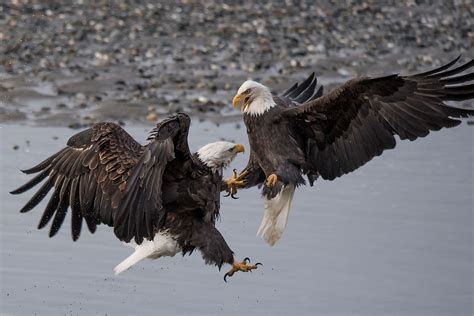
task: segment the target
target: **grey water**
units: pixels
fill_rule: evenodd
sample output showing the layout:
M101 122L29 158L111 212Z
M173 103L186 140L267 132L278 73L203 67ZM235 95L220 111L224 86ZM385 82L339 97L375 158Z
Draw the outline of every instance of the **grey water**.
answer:
M355 172L332 182L318 181L314 187L302 187L296 193L288 225L283 237L274 247L269 247L255 235L263 213L263 205L257 188L238 192L239 200L222 198L221 217L218 227L239 259L247 256L265 265L252 273L238 273L225 284L222 278L228 267L219 272L216 267L205 266L199 254L143 261L117 278L112 271L113 267L130 254L131 249L122 245L109 227L101 226L93 236L84 228L79 242L72 242L69 229L69 217L56 237L48 239L47 230L36 230L45 202L25 215L18 212L33 192L19 196L12 196L7 193L29 179L18 170L29 167L62 148L67 140L75 131L64 128L47 128L12 125L1 125L0 250L0 313L7 315L139 315L147 314L170 315L401 315L471 315L473 311L473 160L474 153L473 128L464 124L458 128L440 131L414 142L399 142L396 148L383 154ZM194 150L207 143L222 138L246 144L245 129L236 129L234 124L215 125L193 121L189 143ZM146 138L147 128L126 126L126 130L143 143ZM238 158L234 165L239 171L245 165L248 153Z

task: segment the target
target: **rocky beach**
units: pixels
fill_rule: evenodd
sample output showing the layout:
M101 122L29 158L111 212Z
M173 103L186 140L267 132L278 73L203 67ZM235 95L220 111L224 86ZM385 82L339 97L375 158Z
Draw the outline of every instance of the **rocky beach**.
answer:
M266 1L262 3L222 1L116 1L75 1L67 4L62 1L31 1L11 0L0 4L0 121L47 126L67 126L78 128L102 120L136 124L154 121L176 111L185 111L196 117L216 122L237 121L239 115L230 108L230 100L242 81L248 78L259 80L279 93L314 71L326 90L354 76L412 72L432 68L461 54L468 59L474 43L474 7L469 0L423 2L411 1Z

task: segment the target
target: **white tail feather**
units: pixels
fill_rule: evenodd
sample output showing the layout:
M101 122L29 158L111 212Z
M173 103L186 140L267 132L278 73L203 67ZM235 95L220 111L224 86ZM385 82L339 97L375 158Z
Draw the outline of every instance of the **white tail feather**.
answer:
M260 226L256 235L263 238L268 244L272 246L280 239L287 224L290 209L295 189L294 185L286 185L276 197L270 200L265 198L265 212Z
M153 241L144 240L142 244L135 246L135 250L133 254L132 254L115 267L114 270L115 275L117 275L128 269L135 264L145 258L153 254L155 250Z
M114 270L115 276L125 271L143 259L147 258L157 259L163 256L174 256L180 249L176 241L168 235L161 232L162 233L157 233L152 241L148 240L144 240L140 245L138 245L132 241L132 242L126 244L127 246L131 246L135 248L134 253L128 257L115 267Z

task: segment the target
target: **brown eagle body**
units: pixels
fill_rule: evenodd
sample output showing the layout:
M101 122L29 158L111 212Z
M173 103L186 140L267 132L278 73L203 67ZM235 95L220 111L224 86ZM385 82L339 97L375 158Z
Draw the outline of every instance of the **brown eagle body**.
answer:
M93 234L98 224L105 224L113 227L117 238L135 247L135 252L115 269L118 274L145 257L156 258L167 255L173 256L177 252L190 253L196 248L200 250L206 263L216 265L220 268L224 263L234 264L233 253L215 226L215 222L219 215L222 169L243 149L242 145L225 142L212 143L205 146L206 152L195 154L190 153L187 140L190 123L189 117L181 113L159 123L150 135L148 144L143 146L138 143L118 125L111 123L98 123L70 138L66 147L36 166L23 172L27 174L38 173L32 180L10 193L15 194L23 193L45 180L41 187L20 211L28 212L41 202L50 190L54 190L41 218L38 228L43 228L52 220L50 238L58 232L69 208L71 209L71 225L73 241L79 238L84 219Z
M459 57L449 63L434 70L409 76L392 75L378 78L361 78L350 80L324 96L321 88L315 93L316 81L313 74L300 85L296 84L281 96L272 95L268 88L254 81L247 81L242 85L233 101L234 106L240 105L243 112L251 149L249 162L237 180L231 179L226 182L230 185L243 188L264 184L263 193L266 209L259 233L271 246L280 238L286 223L294 189L304 182L302 175L306 175L311 184L319 176L327 180L332 180L357 169L385 150L394 148L396 144L395 134L401 139L414 140L428 135L430 131L457 126L461 122L457 118L474 116L474 110L457 108L447 105L443 102L474 99L474 84L465 84L474 80L474 73L460 74L474 65L474 60L452 69Z

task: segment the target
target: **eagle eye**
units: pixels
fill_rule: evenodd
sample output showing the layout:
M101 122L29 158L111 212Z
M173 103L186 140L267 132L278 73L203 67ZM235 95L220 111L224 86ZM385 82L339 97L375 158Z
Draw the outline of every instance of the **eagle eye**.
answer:
M245 90L244 93L245 94L249 94L251 92L250 88L249 88Z

